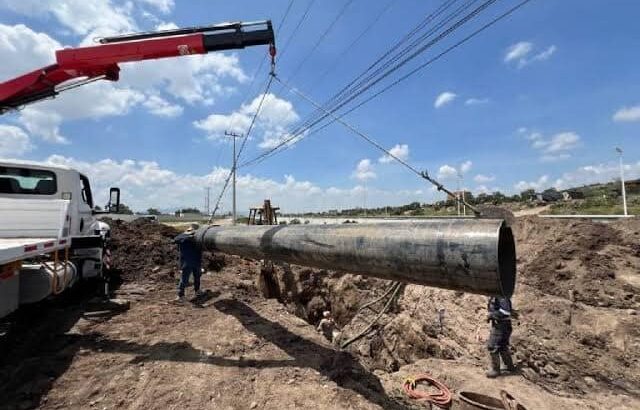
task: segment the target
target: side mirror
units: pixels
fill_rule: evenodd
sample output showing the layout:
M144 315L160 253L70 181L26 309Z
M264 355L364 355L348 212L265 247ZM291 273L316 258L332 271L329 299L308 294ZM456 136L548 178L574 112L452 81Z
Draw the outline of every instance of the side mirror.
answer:
M111 187L113 188L110 188L109 198L109 202L107 206L107 211L110 213L117 213L119 212L120 204L120 189L116 187Z

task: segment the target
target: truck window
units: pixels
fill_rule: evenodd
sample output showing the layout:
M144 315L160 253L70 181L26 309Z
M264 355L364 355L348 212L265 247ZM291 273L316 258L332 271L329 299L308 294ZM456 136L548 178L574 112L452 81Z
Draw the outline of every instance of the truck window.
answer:
M88 178L80 173L81 187L81 193L82 199L85 203L89 205L90 208L93 208L93 202L91 190Z
M0 194L20 194L43 195L54 195L57 191L57 182L55 173L51 171L27 168L0 166Z

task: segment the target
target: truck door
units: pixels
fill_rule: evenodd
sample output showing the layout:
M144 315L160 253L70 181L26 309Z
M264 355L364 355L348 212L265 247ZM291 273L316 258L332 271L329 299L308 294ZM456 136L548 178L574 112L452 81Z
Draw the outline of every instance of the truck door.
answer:
M94 219L92 211L94 206L90 184L88 179L85 175L79 174L80 180L80 200L78 204L79 231L80 235L86 234L90 234L89 231L93 225Z

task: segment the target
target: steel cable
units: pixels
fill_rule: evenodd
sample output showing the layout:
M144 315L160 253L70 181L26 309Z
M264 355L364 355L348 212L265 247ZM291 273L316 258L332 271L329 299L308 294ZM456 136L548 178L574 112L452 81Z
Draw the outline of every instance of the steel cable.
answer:
M338 118L342 118L402 82L409 78L438 60L484 31L510 15L518 9L532 0L524 0L518 4L479 28L432 58L418 66L386 86L348 110L315 129L302 136L298 133L293 133L291 137L283 140L280 144L273 148L240 165L242 167L255 165L288 148L291 141L297 138L296 144L300 140L318 132L337 121ZM320 120L307 127L306 131L321 121Z
M246 132L242 143L234 161L234 164L236 164L246 145L246 143L250 134L259 115L267 95L273 82L274 76L270 76L255 113ZM237 167L233 165L230 171L226 178L222 189L218 197L214 208L209 218L208 223L211 223L216 212L219 208L220 203L225 192L228 186L230 180Z

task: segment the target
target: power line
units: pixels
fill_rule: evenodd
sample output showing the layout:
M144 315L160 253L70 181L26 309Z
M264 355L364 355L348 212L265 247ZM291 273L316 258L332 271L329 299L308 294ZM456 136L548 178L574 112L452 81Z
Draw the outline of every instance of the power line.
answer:
M315 85L319 84L325 77L339 65L339 63L343 58L368 32L381 18L391 7L397 0L390 0L378 13L374 18L359 34L329 65L329 66L314 82Z
M335 26L336 24L344 14L346 10L353 1L354 0L348 0L339 11L334 19L325 30L318 39L311 49L305 56L298 65L293 71L289 78L290 80L294 78L298 73L301 68L307 61L316 50L322 42L325 39Z
M273 81L274 76L270 76L267 84L255 113L247 130L245 134L241 145L239 150L237 154L234 158L234 163L237 163L237 161L240 157L245 147L246 143L263 106L265 100ZM226 178L222 189L217 199L216 204L209 218L209 223L211 223L216 212L219 208L220 203L225 192L228 186L230 180L237 167L233 166Z
M405 167L422 178L427 180L436 186L438 190L447 193L450 197L454 198L458 201L462 201L464 205L469 207L473 212L479 215L479 212L472 206L467 203L463 198L461 199L443 186L442 184L432 178L426 172L421 172L407 162L392 153L373 139L354 127L343 119L336 116L333 112L326 111L326 114L332 117L334 121L338 122L373 146ZM317 108L324 111L321 105L317 103L309 97L280 79L278 76L272 75L275 79L288 89L301 97Z
M443 39L483 10L497 0L488 0L470 13L455 23L427 44L422 46L411 55L395 65L381 76L366 86L351 95L345 100L340 102L337 107L329 109L326 105L321 108L329 112L335 112L395 71L406 64L420 53L424 51ZM275 147L253 159L240 165L247 166L265 159L278 149L289 144L295 139L295 143L318 130L305 134L305 132L329 116L325 113L318 118L311 121L307 121L304 125L297 128L295 133L291 133L290 137L286 138ZM518 8L526 4L529 0L525 1L500 16L454 45L418 68L413 70L407 75L403 76L403 80L414 74L421 69L432 63L479 33L513 12ZM383 91L376 93L376 97L393 86L397 85L401 81L396 81L390 86L385 87ZM334 121L332 121L320 127L320 129L324 128ZM341 116L347 115L344 112Z
M373 63L362 73L344 87L322 106L325 108L329 108L346 100L345 104L354 98L349 98L357 89L357 87L362 85L364 81L360 81L355 87L353 84L363 77L377 65L383 61L388 56L392 54L394 50L404 43L408 41L423 28L429 23L443 13L454 4L457 0L449 0L440 6L407 34ZM294 136L301 132L305 132L309 128L326 118L326 115L321 115L321 110L316 110L302 123L301 123L293 134ZM381 69L385 68L393 61L395 57L407 52L411 47L415 47L415 42L406 47L398 54L385 63L382 68L375 69L374 75L379 73ZM426 35L429 35L440 27L437 27L430 30ZM451 20L455 14L449 16L445 22ZM460 13L459 9L453 13ZM373 77L370 75L367 80ZM420 40L424 38L424 34ZM340 108L339 106L333 110ZM440 25L444 24L441 21Z
M303 23L306 19L309 12L316 0L310 0L308 5L300 19L296 25L279 53L281 59L288 48L295 35Z
M265 54L253 74L250 82L247 88L248 92L247 91L247 96L244 101L245 104L248 100L249 96L253 94L252 91L255 80L262 69L266 60L268 60L268 56L269 55ZM275 37L278 38L280 32L288 16L294 2L294 0L290 0L290 1L280 21L276 27L276 33Z

